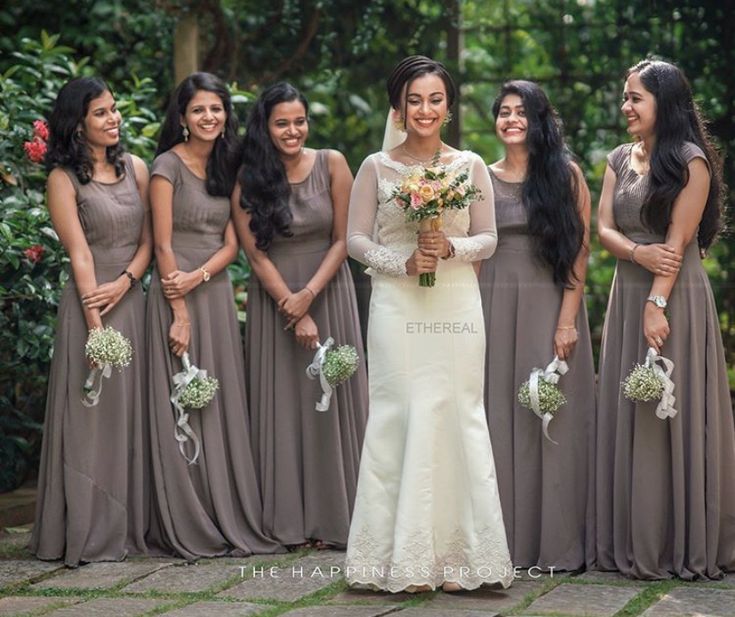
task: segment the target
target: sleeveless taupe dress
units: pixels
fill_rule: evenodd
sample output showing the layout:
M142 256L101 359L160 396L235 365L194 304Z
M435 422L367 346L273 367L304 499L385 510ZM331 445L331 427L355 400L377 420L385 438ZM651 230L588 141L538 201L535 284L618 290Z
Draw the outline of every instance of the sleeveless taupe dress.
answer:
M495 195L495 208L499 239L496 253L482 264L480 284L487 337L485 381L485 403L492 442L503 514L513 563L517 566L576 570L592 563L594 546L593 451L595 420L595 377L589 326L583 301L576 318L578 341L568 363L569 371L560 381L559 385L567 400L549 426L549 436L559 443L554 445L543 436L541 420L517 401L518 388L534 368L545 368L554 357L553 342L564 290L554 282L551 268L535 256L533 237L529 235L527 211L522 201L522 183L503 182L490 169Z
M360 356L360 366L351 379L335 388L328 411L319 413L314 407L321 394L320 382L307 379L305 368L313 361L314 353L297 344L292 331L284 331L285 320L277 311L276 303L254 275L250 279L245 343L252 444L263 492L265 532L284 544L301 544L313 538L344 547L346 543L357 482L359 459L367 416L367 385L365 361L352 276L345 260L332 279L312 303L309 312L318 327L321 342L331 335L337 345L354 345ZM303 181L291 185L292 237L276 236L267 254L291 290L301 290L315 273L332 243L333 212L327 150L319 150L311 174Z
M671 578L721 578L723 570L735 570L735 430L718 315L708 277L702 265L695 237L685 250L682 266L668 301L671 332L661 351L676 364L670 379L674 380L677 416L663 421L655 416L655 403L633 404L622 395L620 384L635 362L642 363L648 346L642 332L642 315L654 275L635 263L618 260L607 310L600 358L597 450L597 550L599 567L608 570L618 569L627 576L645 579ZM617 174L613 202L614 219L619 230L633 241L644 244L664 242L664 237L648 230L641 222L640 215L649 177L639 175L630 167L631 144L623 144L608 155L608 166ZM687 142L682 152L686 161L705 157L700 147Z
M169 398L172 391L172 375L181 370L181 361L170 352L168 342L172 311L162 292L159 271L154 269L147 307L147 335L150 372L148 399L150 407L155 515L150 535L152 542L187 559L228 555L236 556L280 552L282 548L261 533L262 506L250 448L242 348L231 281L226 269L187 293L185 298L191 324L191 339L188 352L192 362L219 380L219 388L212 402L206 408L189 413L189 423L202 444L197 463L189 465L180 452L174 435L176 415ZM194 175L174 152L168 151L155 159L151 176L161 176L173 185L173 225L172 244L178 269L185 271L196 270L223 246L223 233L230 218L230 204L228 197L213 197L207 193L204 180ZM191 458L193 450L190 442L185 445Z
M103 324L117 329L131 341L134 351L132 363L120 373L114 369L110 378L105 379L99 405L89 408L82 404L82 388L89 371L84 350L88 332L77 288L70 271L69 280L62 293L57 316L56 338L50 372L39 477L37 508L30 548L40 559L63 559L67 566L76 566L83 562L123 560L128 552L135 553L145 551L144 534L148 524L149 484L149 454L144 393L146 370L145 337L145 301L140 285L129 290L111 312L103 317ZM145 213L136 182L132 160L127 154L124 158L124 175L118 182L108 184L92 181L82 185L71 170L65 170L76 190L78 215L94 260L95 277L98 285L118 278L128 266L137 250Z

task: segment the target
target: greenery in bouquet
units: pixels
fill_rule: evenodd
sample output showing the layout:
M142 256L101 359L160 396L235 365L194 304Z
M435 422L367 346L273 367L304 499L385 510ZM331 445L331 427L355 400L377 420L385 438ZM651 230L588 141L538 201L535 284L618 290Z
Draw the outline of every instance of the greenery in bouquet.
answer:
M129 365L132 360L133 350L130 340L118 331L110 326L101 329L97 328L90 330L88 338L85 346L85 355L93 362L100 367L108 365L121 370Z
M343 345L330 350L326 353L322 371L328 383L333 387L342 383L351 377L355 372L359 364L359 357L354 346L348 345Z
M539 401L539 405L541 413L548 413L555 414L568 401L557 385L549 382L540 377L538 381ZM530 387L530 381L527 380L521 384L518 393L518 402L525 407L532 410Z
M197 376L186 387L181 394L178 401L182 407L192 409L203 409L211 402L219 388L219 382L217 378L208 376L202 377Z
M654 370L654 368L646 365L636 364L622 383L623 389L623 393L626 398L634 402L648 402L657 401L662 398L664 391L664 384Z

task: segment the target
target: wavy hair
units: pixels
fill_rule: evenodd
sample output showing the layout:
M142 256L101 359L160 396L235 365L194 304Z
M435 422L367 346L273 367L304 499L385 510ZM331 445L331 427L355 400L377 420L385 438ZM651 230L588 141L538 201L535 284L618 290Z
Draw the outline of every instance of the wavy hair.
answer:
M522 100L528 124L526 142L528 150L528 166L526 178L522 186L522 200L528 215L529 234L538 241L534 243L537 256L552 268L554 283L567 286L577 281L572 268L584 241L584 226L578 210L579 184L578 179L572 168L573 157L564 140L561 121L542 88L532 81L516 80L504 83L492 106L493 117L497 120L503 99L510 94L515 94Z
M242 190L240 206L251 214L249 226L256 239L256 248L266 251L270 246L276 233L288 238L293 235L289 228L293 218L289 203L291 189L284 165L271 138L268 124L271 113L276 105L286 102L298 101L303 105L307 118L309 108L307 100L299 90L287 82L278 82L265 89L255 103L248 119L242 151L242 165L239 177Z
M683 72L674 64L659 60L646 59L628 69L627 76L637 73L644 87L654 96L656 103L656 116L654 128L656 139L650 155L649 185L641 213L641 220L649 229L664 235L671 221L672 209L676 198L689 181L689 169L682 150L685 142L692 142L701 148L708 161L711 175L709 192L698 232L698 245L703 252L714 242L722 226L722 209L724 186L722 175L722 162L709 136L702 116L693 98L690 86Z
M198 91L207 91L216 94L222 102L226 115L224 136L218 136L206 165L206 190L211 196L229 197L234 187L239 157L238 121L233 111L231 96L225 84L213 74L204 72L195 72L184 79L177 87L170 100L156 151L157 156L169 150L178 143L184 142L183 127L181 121L191 100Z
M45 166L48 173L58 166L71 169L81 184L89 184L94 172L94 163L91 149L84 134L84 122L92 100L111 90L102 79L95 77L79 77L69 81L59 91L49 118L49 131L48 148L45 158ZM124 149L119 141L117 145L106 147L106 161L113 165L117 177L121 177L124 172L123 154Z

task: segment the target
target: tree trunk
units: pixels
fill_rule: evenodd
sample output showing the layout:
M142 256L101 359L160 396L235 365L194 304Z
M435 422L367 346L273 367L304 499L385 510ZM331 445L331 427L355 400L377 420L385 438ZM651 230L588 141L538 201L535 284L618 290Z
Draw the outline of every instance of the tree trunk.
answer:
M188 13L177 22L174 37L174 65L175 83L178 84L186 77L199 69L199 27L197 16L192 13Z
M447 55L448 67L455 79L457 87L457 95L452 109L453 117L447 128L447 143L457 149L461 149L462 129L461 96L461 86L463 73L461 59L461 53L464 40L461 21L461 0L445 0L445 6L447 17Z

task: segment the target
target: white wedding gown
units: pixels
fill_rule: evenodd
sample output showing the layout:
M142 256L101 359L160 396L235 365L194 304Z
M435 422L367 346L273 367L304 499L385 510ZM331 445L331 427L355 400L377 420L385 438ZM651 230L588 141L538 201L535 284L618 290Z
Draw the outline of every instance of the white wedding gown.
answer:
M398 592L411 585L439 586L444 582L455 582L470 590L488 582L510 586L513 574L502 517L493 458L483 402L485 335L478 281L471 263L491 256L497 243L491 181L482 159L470 152L452 152L441 161L453 169L468 169L471 181L483 194L466 210L446 212L443 229L455 248L455 258L439 261L435 288L419 288L418 277L407 277L404 264L416 247L418 223L406 223L404 212L391 200L392 191L410 168L393 160L383 151L366 158L357 174L351 196L348 227L348 254L367 265L373 278L368 331L369 413L347 550L345 573L348 582Z

